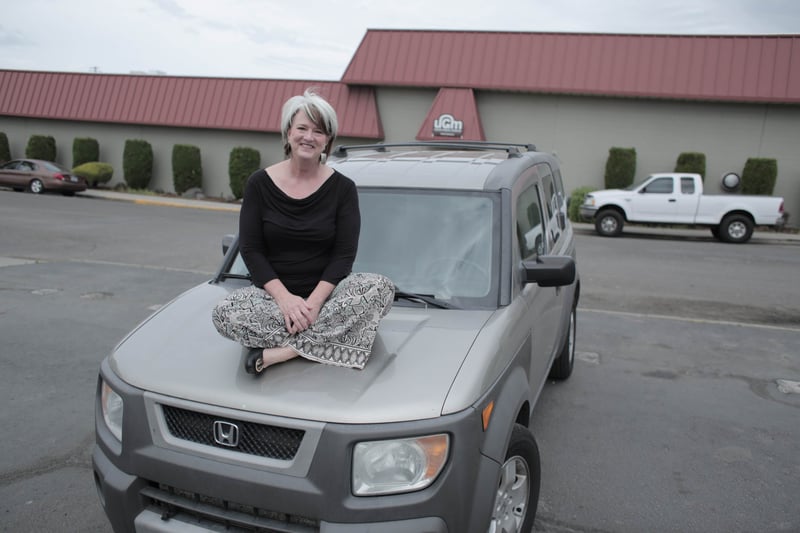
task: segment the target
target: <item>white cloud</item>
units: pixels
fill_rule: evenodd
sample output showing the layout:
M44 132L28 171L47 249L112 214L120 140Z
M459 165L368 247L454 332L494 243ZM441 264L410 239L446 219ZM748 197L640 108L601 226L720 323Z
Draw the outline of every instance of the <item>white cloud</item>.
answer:
M95 67L101 72L161 71L174 75L339 80L367 29L437 29L462 30L690 34L743 34L798 33L800 29L800 2L790 0L663 0L657 3L634 0L501 0L495 3L484 0L307 0L301 4L287 0L87 0L77 3L28 0L24 2L6 2L0 33L0 68L89 72ZM12 25L12 20L37 20L36 24Z

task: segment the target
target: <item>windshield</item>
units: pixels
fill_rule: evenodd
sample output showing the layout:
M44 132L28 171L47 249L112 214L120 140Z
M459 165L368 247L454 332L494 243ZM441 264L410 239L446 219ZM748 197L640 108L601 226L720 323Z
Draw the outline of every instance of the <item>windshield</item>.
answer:
M361 229L358 252L352 271L380 273L392 279L399 290L429 296L452 303L461 308L495 308L497 304L499 243L499 195L475 192L393 189L358 189L361 215ZM247 275L247 269L239 255L228 270L231 275ZM395 302L404 306L408 302Z
M496 304L495 260L499 255L499 243L496 238L496 213L500 207L493 204L500 199L487 194L446 191L393 189L365 189L360 191L361 233L354 271L381 273L392 279L400 290L434 296L438 299L453 301L464 307Z
M59 172L68 173L70 172L67 168L55 163L51 162L44 162L43 165L46 169L52 172Z

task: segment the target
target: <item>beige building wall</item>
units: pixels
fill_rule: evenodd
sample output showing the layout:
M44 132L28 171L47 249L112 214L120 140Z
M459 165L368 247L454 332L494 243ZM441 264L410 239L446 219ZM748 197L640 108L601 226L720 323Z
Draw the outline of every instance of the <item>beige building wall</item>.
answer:
M785 198L787 212L796 214L789 221L796 226L800 220L800 152L797 148L797 126L800 122L800 106L781 106L773 104L734 104L647 100L476 91L476 101L486 138L490 141L534 143L538 149L556 154L562 163L565 186L569 192L580 186L603 188L606 162L610 147L634 147L637 153L636 179L645 178L649 173L673 170L680 152L695 151L705 153L707 162L706 187L708 194L722 194L719 184L722 175L731 171L741 174L748 157L769 157L778 159L778 176L774 194ZM438 91L396 88L380 88L376 91L387 142L413 141Z
M634 147L637 152L637 180L652 172L672 170L679 154L687 150L706 153L707 163L706 190L712 194L721 193L719 182L722 175L730 171L741 173L748 157L772 157L778 160L778 177L774 194L784 197L792 226L800 224L800 152L797 139L800 106L765 104L731 104L627 99L476 91L476 101L487 140L501 142L531 142L541 150L555 153L561 161L567 192L583 185L602 189L606 161L610 147ZM173 144L191 144L200 147L203 170L203 189L206 196L230 198L228 162L231 148L245 146L259 150L263 167L278 161L283 157L280 135L273 133L245 132L60 121L9 117L0 117L0 130L8 135L12 156L23 157L28 138L33 134L53 135L57 141L58 162L71 167L73 139L77 137L93 137L99 141L101 159L115 167L111 185L123 183L122 156L126 139L143 139L151 143L154 151L154 176L149 188L174 193L171 162ZM376 88L376 97L386 143L414 140L438 92L434 89L396 88ZM339 138L334 144L359 144L377 142L369 139Z

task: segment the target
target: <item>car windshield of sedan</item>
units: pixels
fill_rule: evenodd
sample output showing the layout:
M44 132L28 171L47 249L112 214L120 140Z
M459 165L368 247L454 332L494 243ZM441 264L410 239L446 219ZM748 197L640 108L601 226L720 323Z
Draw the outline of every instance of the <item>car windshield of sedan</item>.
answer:
M499 234L499 196L480 192L442 191L375 188L363 188L358 190L361 215L361 229L358 252L353 271L380 273L393 280L399 291L435 298L461 308L494 308L498 302ZM227 273L234 276L247 276L247 270L242 259L238 255Z

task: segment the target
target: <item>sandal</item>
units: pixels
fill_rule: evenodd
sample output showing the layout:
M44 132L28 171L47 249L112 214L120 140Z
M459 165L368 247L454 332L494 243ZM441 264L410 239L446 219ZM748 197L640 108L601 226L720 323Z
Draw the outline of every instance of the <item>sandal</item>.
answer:
M263 357L263 348L252 348L246 357L244 366L247 373L257 375L263 372L264 368Z

